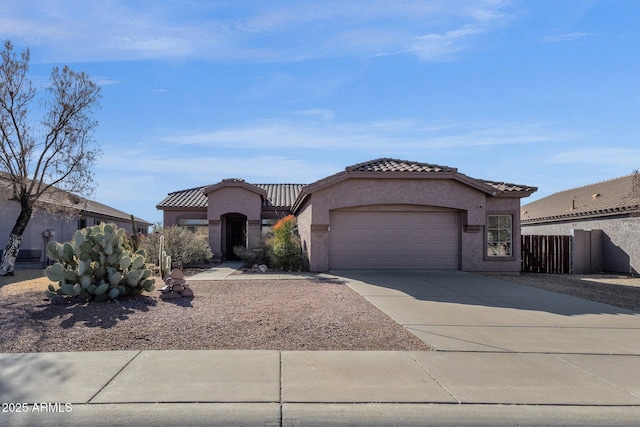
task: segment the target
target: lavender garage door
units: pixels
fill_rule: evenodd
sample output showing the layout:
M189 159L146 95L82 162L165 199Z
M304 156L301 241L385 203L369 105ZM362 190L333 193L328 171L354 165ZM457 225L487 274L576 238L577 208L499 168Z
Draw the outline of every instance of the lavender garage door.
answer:
M394 212L366 211L350 212L332 212L330 218L329 248L330 247L329 261L331 269L445 269L452 270L459 269L460 261L460 233L459 216L457 212Z

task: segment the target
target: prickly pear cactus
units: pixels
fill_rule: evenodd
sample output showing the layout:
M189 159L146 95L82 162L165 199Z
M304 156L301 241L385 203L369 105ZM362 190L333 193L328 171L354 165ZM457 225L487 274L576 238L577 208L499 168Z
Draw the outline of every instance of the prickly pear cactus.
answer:
M125 248L125 230L117 228L115 224L100 224L77 231L71 240L62 244L54 241L50 242L47 247L49 258L57 262L46 269L45 274L52 282L57 282L58 286L50 285L46 292L49 297L56 295L85 296L98 302L124 295L136 295L154 290L155 280L149 278L153 272L145 264L145 252L141 249L133 253Z

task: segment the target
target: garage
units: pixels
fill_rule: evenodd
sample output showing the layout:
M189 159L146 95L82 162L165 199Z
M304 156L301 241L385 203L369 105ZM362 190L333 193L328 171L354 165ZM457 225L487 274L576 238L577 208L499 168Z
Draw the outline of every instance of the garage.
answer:
M381 211L361 210L334 211L330 213L329 248L329 263L331 269L438 269L455 270L460 268L460 214L453 210Z

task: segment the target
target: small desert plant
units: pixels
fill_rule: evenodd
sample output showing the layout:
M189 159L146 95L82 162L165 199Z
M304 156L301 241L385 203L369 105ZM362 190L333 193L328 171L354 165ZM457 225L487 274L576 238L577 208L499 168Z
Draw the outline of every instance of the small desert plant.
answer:
M284 270L298 271L302 265L302 253L301 242L297 230L297 222L295 216L289 215L279 220L272 228L273 236L267 240L268 252L269 259L271 260L272 267Z
M245 267L251 267L257 264L269 264L268 257L267 253L268 249L264 244L256 248L249 249L242 246L237 246L233 247L233 253L237 256L242 260Z
M144 249L133 252L127 248L128 240L124 229L118 229L115 224L102 224L76 231L71 241L63 244L53 241L48 244L47 249L49 258L57 262L45 270L46 277L58 284L58 289L50 284L46 294L50 297L57 295L82 296L98 301L113 299L123 295L138 295L144 291L149 292L154 289L154 279L149 279L153 271L147 268Z
M141 240L141 246L147 253L149 257L147 261L158 264L158 256L160 248L160 237L164 235L164 249L173 262L178 262L185 266L195 264L208 262L213 256L211 249L205 237L197 234L185 228L177 226L165 227L158 233L152 233L144 236Z
M136 251L140 248L138 232L136 227L135 218L133 214L130 215L131 225L132 229L130 239L131 248L135 251Z

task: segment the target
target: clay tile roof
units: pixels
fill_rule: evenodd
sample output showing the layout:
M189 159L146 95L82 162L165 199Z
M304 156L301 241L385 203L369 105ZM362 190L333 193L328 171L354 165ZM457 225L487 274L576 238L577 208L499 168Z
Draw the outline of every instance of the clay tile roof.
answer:
M280 207L291 207L295 201L304 185L302 184L252 184L257 187L263 189L267 192L267 197L263 202L263 206Z
M522 223L536 223L578 218L589 218L634 213L640 212L640 174L634 174L622 177L559 192L522 206L522 213L521 217Z
M208 186L176 191L169 193L167 197L156 206L158 209L177 208L206 209L208 204L208 198L201 192ZM291 207L296 199L304 184L250 184L256 187L266 191L267 195L263 202L263 206L270 207ZM234 179L222 180L222 182L244 182L244 180Z
M176 191L168 194L156 207L157 209L176 208L207 208L207 197L202 192L203 187L198 187L189 189Z
M389 158L380 158L377 159L349 166L344 169L347 171L374 172L456 172L458 169L445 166Z
M538 188L525 185L516 184L501 182L490 181L484 180L478 180L485 184L498 190L502 192L535 192Z

